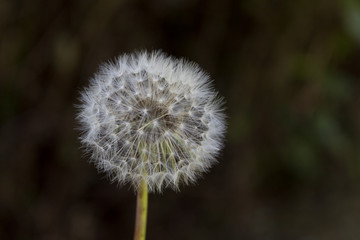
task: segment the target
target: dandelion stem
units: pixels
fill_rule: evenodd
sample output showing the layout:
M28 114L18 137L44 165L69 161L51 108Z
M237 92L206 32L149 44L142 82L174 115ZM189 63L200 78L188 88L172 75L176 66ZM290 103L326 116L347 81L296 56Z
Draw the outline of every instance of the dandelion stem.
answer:
M143 179L138 189L137 198L136 219L135 227L134 240L145 240L146 232L147 213L148 203L148 191L146 182Z

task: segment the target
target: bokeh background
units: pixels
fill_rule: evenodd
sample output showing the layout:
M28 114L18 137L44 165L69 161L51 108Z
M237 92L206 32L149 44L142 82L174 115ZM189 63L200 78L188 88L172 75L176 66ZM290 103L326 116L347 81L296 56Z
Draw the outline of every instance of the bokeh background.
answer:
M161 194L150 194L147 239L173 239L310 240L314 239L339 240L358 240L360 233L360 2L349 0L233 0L186 0L156 1L107 0L49 1L1 0L0 5L0 239L37 239L60 240L132 239L135 207L135 195L131 187L112 184L91 165L81 151L74 118L80 90L86 85L100 63L122 53L142 49L159 49L178 57L184 56L198 63L211 74L215 86L227 101L228 129L226 145L217 165L195 185L181 188L180 194L169 190Z

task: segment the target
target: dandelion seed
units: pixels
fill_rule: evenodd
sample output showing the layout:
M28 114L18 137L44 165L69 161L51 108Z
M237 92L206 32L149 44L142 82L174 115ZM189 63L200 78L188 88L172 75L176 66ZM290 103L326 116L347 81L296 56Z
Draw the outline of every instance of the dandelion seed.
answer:
M151 191L161 190L167 187L178 189L181 183L187 184L196 181L197 177L212 166L221 147L225 130L224 115L222 109L222 100L212 88L208 76L196 64L180 59L169 57L158 51L153 52L144 52L119 56L115 61L104 64L91 80L90 86L82 92L81 103L78 115L82 128L81 140L92 160L100 171L106 172L112 180L121 183L130 182L136 189L143 181Z

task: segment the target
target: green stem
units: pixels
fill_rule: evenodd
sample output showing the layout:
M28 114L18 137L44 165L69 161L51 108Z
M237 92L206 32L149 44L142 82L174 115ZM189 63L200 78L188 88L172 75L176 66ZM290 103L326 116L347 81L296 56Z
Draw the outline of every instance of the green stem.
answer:
M135 227L134 240L145 240L146 232L147 213L148 203L148 192L147 185L143 179L138 189L137 198L136 219Z

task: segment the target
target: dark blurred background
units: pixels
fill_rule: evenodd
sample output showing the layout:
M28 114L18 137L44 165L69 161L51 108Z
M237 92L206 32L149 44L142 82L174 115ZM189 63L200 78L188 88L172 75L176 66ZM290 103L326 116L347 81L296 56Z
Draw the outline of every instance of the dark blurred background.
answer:
M150 194L147 239L173 239L310 240L315 239L338 240L358 240L360 235L360 33L360 2L348 0L249 0L245 1L217 0L126 1L112 0L46 1L2 0L0 4L0 239L38 239L61 240L132 239L134 226L135 194L131 187L112 184L91 165L81 151L74 116L79 90L88 84L88 80L97 69L99 64L117 55L139 49L159 49L178 57L184 56L200 64L213 77L215 86L227 101L228 129L226 145L217 165L193 186L184 186L178 194L169 189L160 194Z

